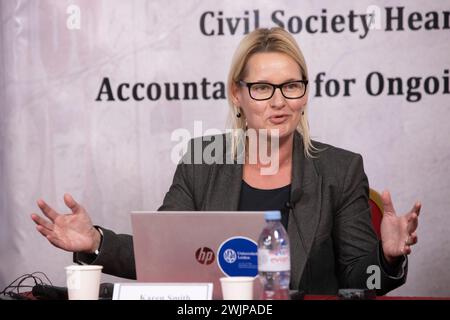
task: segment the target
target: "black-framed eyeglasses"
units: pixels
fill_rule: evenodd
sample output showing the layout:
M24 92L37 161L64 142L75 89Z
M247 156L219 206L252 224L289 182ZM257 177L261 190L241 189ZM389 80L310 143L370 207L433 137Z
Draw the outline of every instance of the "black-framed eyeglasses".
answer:
M250 97L255 100L259 101L271 99L276 89L279 88L283 96L287 99L298 99L303 97L306 93L307 85L309 80L302 80L288 81L277 85L275 84L263 82L246 82L240 79L239 83L244 86L247 86L249 93Z

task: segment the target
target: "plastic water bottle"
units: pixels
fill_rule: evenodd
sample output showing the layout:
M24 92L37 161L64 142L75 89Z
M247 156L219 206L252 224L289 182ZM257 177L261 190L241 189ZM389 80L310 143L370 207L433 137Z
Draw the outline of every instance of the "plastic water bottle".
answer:
M280 211L267 211L265 214L266 225L261 234L258 241L258 274L263 286L263 294L262 299L267 300L285 300L289 299L290 269L290 253L288 236L286 231L281 222L281 215Z

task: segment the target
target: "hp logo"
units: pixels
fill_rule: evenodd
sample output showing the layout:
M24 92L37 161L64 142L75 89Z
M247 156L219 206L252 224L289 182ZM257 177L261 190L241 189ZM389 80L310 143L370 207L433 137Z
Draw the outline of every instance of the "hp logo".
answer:
M201 264L209 265L210 264L215 261L215 255L213 250L207 247L198 248L195 254L196 260Z

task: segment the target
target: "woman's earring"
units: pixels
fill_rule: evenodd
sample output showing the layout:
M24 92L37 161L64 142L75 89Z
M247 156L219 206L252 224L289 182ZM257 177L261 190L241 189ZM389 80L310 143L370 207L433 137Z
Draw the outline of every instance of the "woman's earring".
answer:
M301 115L302 113L302 117L304 115L304 111L302 111Z
M241 113L239 111L236 115L237 118L240 118L241 117Z

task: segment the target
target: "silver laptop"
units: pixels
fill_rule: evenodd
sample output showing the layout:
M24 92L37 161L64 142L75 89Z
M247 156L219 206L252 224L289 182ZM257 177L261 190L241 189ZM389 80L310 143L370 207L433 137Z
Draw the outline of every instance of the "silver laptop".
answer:
M222 299L221 288L219 278L225 276L257 276L257 242L260 234L265 224L264 212L166 212L142 212L132 211L131 216L137 277L138 282L213 282L213 299ZM256 284L255 293L259 290Z

